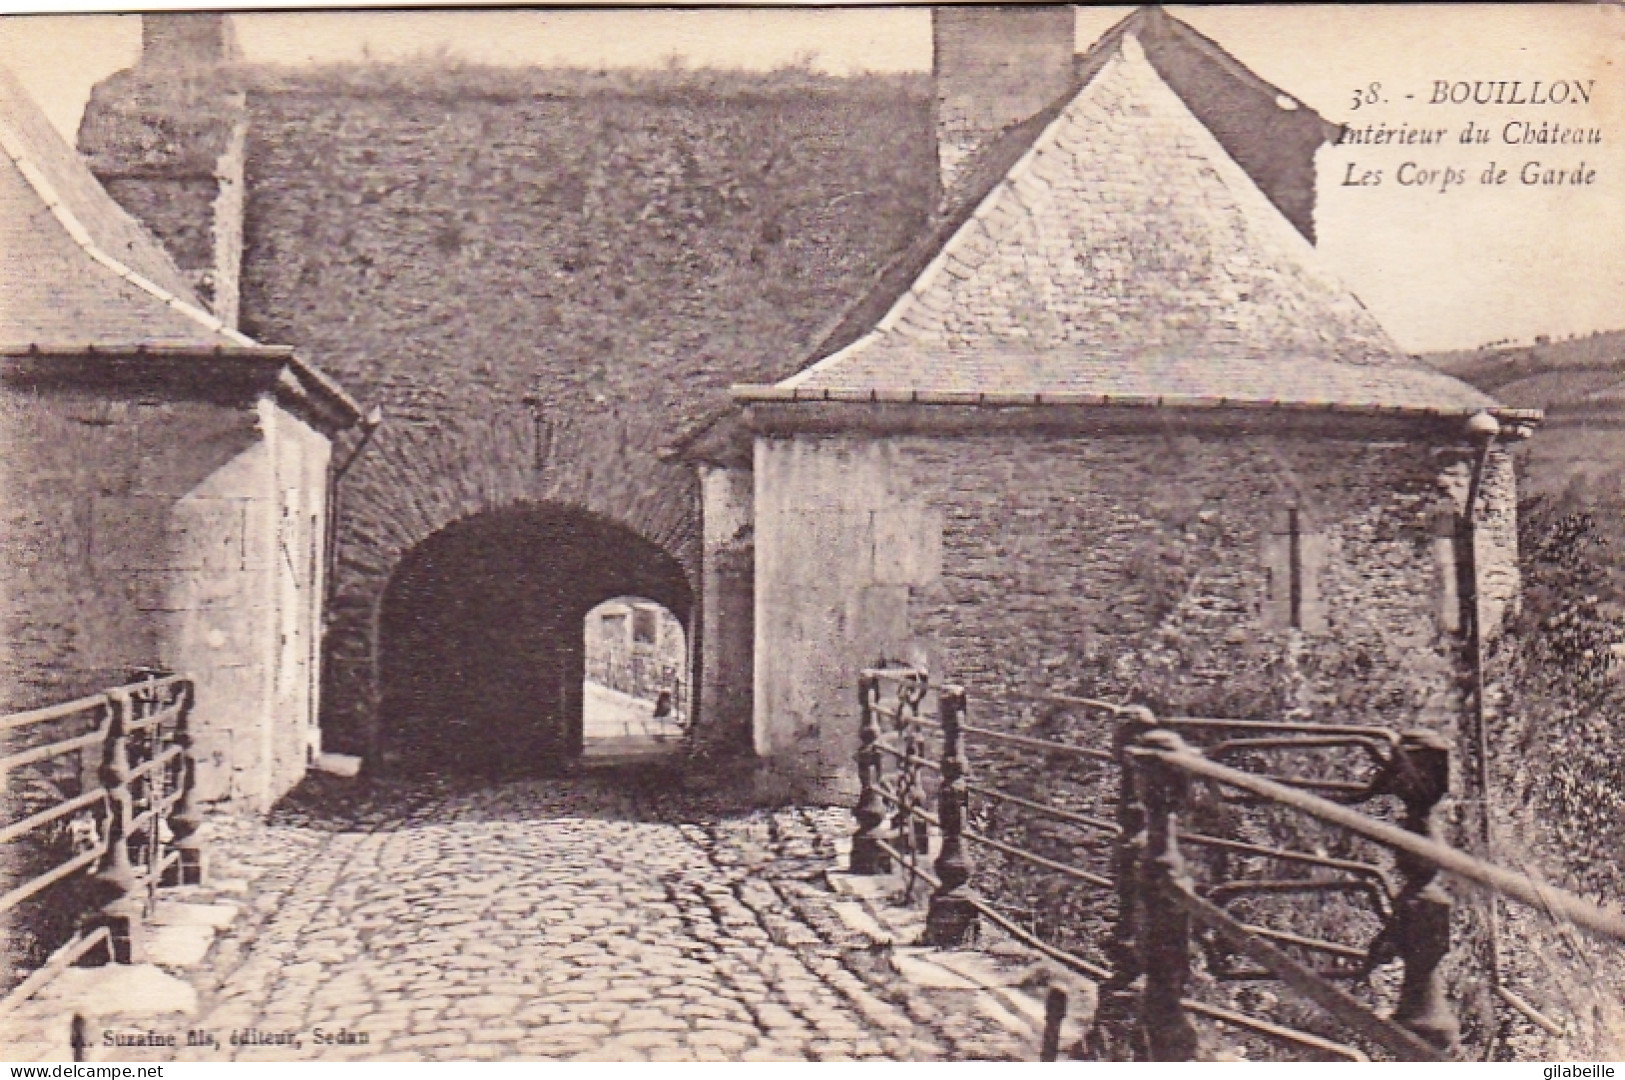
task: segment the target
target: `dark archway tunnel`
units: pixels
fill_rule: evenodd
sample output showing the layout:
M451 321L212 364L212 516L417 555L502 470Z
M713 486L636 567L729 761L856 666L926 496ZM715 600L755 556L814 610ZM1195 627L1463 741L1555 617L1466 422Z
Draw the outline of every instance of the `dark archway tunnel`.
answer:
M384 767L508 774L549 771L579 755L582 747L583 618L596 604L616 596L640 595L664 606L689 627L695 599L680 565L660 547L608 518L575 509L541 505L486 512L452 524L419 544L401 561L385 594L380 615L381 711L378 748Z

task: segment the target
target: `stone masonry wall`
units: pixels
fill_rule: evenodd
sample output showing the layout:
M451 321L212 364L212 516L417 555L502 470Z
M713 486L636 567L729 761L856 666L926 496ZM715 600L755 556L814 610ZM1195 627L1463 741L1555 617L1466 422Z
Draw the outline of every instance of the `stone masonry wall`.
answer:
M402 555L447 524L493 508L544 503L605 516L657 544L683 564L700 591L700 486L690 467L656 453L721 404L733 382L772 380L913 234L930 209L933 188L929 112L922 80L652 74L630 84L583 74L363 68L293 73L218 68L166 96L151 74L121 75L97 88L82 129L98 173L113 175L122 161L189 162L208 173L230 146L230 108L207 122L201 79L244 92L247 121L240 327L256 339L294 345L368 405L381 404L387 421L341 483L323 721L332 749L366 753L377 705L377 602ZM170 245L214 251L214 235L174 216L163 192L136 177L109 186Z
M704 745L713 752L730 755L751 748L754 632L754 548L753 479L747 468L702 467L704 507L704 565L701 613L704 630L699 646L703 653L699 706L708 723L701 733Z
M269 638L272 706L266 728L271 748L265 795L266 805L302 780L311 757L322 750L319 724L320 656L325 579L327 520L326 490L331 445L325 436L300 420L266 401L261 403L262 426L272 434L269 443L275 502L274 537L276 570L273 601L277 627Z
M180 420L196 431L203 419L184 407L107 402L95 395L34 394L9 388L0 394L0 427L4 432L4 502L3 555L5 622L1 710L24 709L66 700L122 682L131 666L158 666L161 652L162 590L158 574L167 559L164 524L175 496L198 477L184 476L181 484L167 484L142 470L142 459L155 451L150 438L169 420ZM226 438L246 445L239 416L224 420Z
M217 316L230 325L236 324L242 232L242 176L246 116L243 94L215 68L193 69L182 75L161 65L118 74L95 88L81 120L77 146L108 193L161 240L187 281Z
M1003 6L964 5L933 8L935 116L940 187L949 193L974 162L978 151L1007 129L1026 120L1055 103L1074 85L1075 19L1072 7L1063 5Z
M305 532L279 533L277 492L305 486L320 505L327 441L306 427L298 453L314 470L295 479L273 462L264 434L271 423L304 427L272 405L120 396L88 391L7 389L0 393L0 442L6 447L0 479L5 519L0 532L0 710L28 708L72 699L126 681L133 666L159 667L191 674L198 685L194 713L201 797L264 810L303 773L309 658L294 653L313 639L318 567L296 551ZM278 587L296 606L279 608Z
M987 703L1013 691L1050 689L1147 704L1157 711L1253 718L1289 716L1457 732L1463 703L1462 643L1441 618L1441 575L1433 520L1449 496L1458 455L1384 433L1200 432L1170 425L1097 435L817 436L758 440L757 725L758 747L809 784L849 788L856 735L854 672L883 655L929 663L933 680L965 684L985 723L1000 713ZM1296 506L1311 520L1324 631L1265 627L1266 548L1276 511ZM1498 527L1480 535L1490 573L1485 597L1504 591L1507 541ZM1511 492L1500 481L1486 488L1500 518Z

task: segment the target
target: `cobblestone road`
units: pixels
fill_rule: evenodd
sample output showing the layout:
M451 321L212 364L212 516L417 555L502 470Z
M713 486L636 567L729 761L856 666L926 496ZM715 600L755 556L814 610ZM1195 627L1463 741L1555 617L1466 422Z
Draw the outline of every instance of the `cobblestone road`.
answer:
M234 874L247 882L243 915L190 977L200 992L201 1012L185 1025L213 1034L217 1047L166 1052L155 1058L269 1060L307 1059L896 1060L1022 1057L1032 1052L997 1026L938 1016L899 988L882 960L830 914L826 872L836 867L836 840L850 830L850 814L838 809L739 810L712 795L680 794L624 774L475 787L433 784L371 788L358 781L280 812L270 823L229 822L214 841L217 878ZM230 1045L244 1031L260 1045Z

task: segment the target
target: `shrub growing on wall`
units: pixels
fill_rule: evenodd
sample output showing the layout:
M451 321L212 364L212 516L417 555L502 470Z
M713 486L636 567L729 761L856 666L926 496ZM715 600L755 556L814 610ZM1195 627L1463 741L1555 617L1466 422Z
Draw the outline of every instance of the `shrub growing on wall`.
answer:
M1549 872L1590 894L1617 897L1625 886L1625 848L1619 827L1625 822L1625 760L1618 752L1625 739L1625 681L1612 648L1625 640L1625 569L1619 562L1625 547L1625 496L1584 504L1572 497L1527 499L1519 511L1524 589L1523 610L1498 644L1496 658L1505 673L1507 728L1497 742L1499 783L1509 808L1535 828L1532 838Z

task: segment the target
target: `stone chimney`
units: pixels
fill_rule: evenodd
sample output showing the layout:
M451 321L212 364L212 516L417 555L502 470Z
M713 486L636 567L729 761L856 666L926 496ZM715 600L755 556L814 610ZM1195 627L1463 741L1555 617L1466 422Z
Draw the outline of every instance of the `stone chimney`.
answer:
M1073 8L1065 5L943 6L933 9L934 79L934 107L941 192L950 192L981 150L1004 131L1028 119L1059 100L1074 86L1075 22Z
M230 17L216 13L143 14L143 53L135 69L118 73L94 87L81 122L77 143L94 173L112 197L156 235L204 303L228 326L238 326L245 201L246 100L230 65L240 57Z
M217 13L167 13L142 15L142 50L140 66L150 69L182 69L231 62L241 58L233 25L228 16Z

